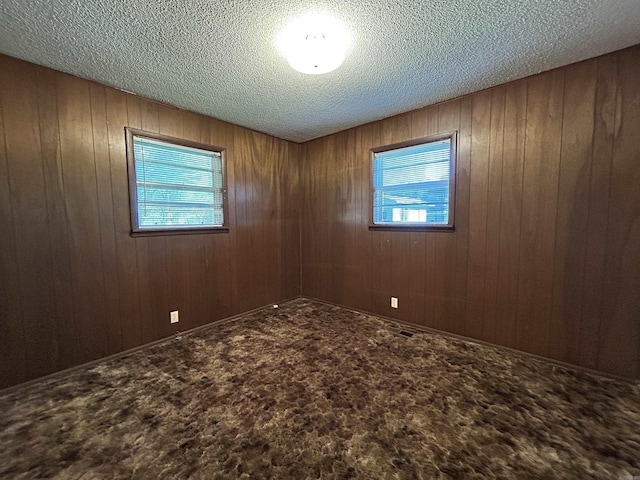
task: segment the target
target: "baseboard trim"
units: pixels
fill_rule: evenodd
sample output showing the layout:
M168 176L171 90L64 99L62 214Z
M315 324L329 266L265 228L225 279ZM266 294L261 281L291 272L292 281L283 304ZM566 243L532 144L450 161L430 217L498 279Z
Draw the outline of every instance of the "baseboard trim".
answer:
M279 301L276 305L284 305L299 299L305 299L341 308L357 313L374 316L414 331L441 335L448 337L498 349L514 354L535 359L576 371L640 386L640 379L634 379L596 370L509 347L488 342L402 320L376 313L351 307L306 295L300 295ZM253 309L203 325L126 350L105 357L81 364L21 383L4 388L0 391L0 395L7 395L19 390L41 382L53 380L76 371L109 362L147 348L167 342L173 341L177 335L182 337L192 335L201 331L235 321L243 317L273 306L277 303L270 303Z
M532 353L493 343L425 326L376 313L358 309L340 304L309 296L302 295L298 298L306 299L342 308L354 312L374 316L382 319L413 330L423 332L441 335L447 337L470 342L508 352L518 355L536 359L548 363L560 366L574 371L586 373L600 377L620 381L634 385L640 386L640 379L635 379L621 376L577 365Z
M207 329L225 324L239 319L242 317L276 305L284 305L302 297L298 296L272 303L267 304L232 316L209 323L166 337L120 352L88 362L77 365L40 377L35 378L0 390L0 395L6 395L38 383L55 379L64 376L81 369L89 368L112 361L144 349L167 342L173 341L178 336L183 337L188 336Z

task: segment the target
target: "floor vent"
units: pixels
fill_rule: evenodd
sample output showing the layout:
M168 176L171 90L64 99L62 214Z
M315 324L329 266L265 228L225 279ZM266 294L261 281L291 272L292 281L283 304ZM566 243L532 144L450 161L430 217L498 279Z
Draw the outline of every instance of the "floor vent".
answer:
M409 338L413 337L418 332L411 328L409 328L396 324L388 324L388 328L393 334L398 335L400 335Z

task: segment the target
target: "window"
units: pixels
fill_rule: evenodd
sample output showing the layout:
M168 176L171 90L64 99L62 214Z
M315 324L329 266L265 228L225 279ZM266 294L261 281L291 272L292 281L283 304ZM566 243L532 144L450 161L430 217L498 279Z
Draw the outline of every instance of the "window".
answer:
M393 145L371 149L372 155L372 178L373 184L372 223L371 228L440 229L453 229L453 223L455 180L456 131L445 135L441 135Z
M224 149L127 128L126 127L128 169L130 192L132 231L136 233L171 232L184 233L195 230L226 230L224 156Z

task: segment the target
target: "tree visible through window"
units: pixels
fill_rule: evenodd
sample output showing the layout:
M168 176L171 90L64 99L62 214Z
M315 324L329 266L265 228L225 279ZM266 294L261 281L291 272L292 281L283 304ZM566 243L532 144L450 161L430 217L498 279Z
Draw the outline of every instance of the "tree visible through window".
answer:
M453 228L453 196L455 188L455 172L456 136L455 132L449 134L372 149L373 204L372 217L373 226L394 227L420 227Z
M223 150L219 148L127 128L127 151L132 223L132 231L143 232L201 229L219 229L225 227L225 186Z

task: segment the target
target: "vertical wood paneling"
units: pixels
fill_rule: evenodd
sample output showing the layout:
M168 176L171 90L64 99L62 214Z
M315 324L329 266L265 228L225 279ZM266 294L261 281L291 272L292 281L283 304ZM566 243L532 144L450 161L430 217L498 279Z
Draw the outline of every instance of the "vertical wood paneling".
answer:
M593 149L591 162L590 183L588 207L587 238L585 257L585 270L582 297L582 316L578 338L579 348L579 364L589 368L596 368L601 335L600 322L603 297L607 224L609 209L611 169L617 105L618 55L611 55L597 59L596 97L594 117Z
M367 278L370 280L365 284L366 294L366 302L372 312L380 312L387 311L390 299L381 293L382 278L381 278L383 270L389 268L387 264L383 269L381 263L380 249L383 239L382 232L378 231L370 231L366 230L364 239L365 251L365 257L363 260L367 266ZM367 210L371 208L370 190L371 174L371 164L370 149L372 145L375 146L382 145L382 124L379 122L365 126L361 137L360 156L365 166L367 186L365 190ZM369 212L367 212L366 222L365 226L369 224ZM329 171L325 183L329 182L330 175ZM329 216L332 213L327 212Z
M410 288L410 277L405 273L411 270L412 259L409 254L411 250L410 235L396 232L384 232L382 248L389 255L387 263L384 257L380 259L381 265L389 265L389 272L383 271L381 278L382 289L386 294L387 315L392 315L402 320L409 321L416 316L411 307L411 303L404 305L396 311L390 307L390 296L400 297L399 292L408 292ZM411 138L411 114L404 114L382 121L382 144L391 144L406 141ZM409 296L405 294L402 301L405 302Z
M343 303L353 305L363 309L367 307L362 303L362 291L359 279L364 275L363 264L360 260L357 240L359 236L358 228L361 223L360 216L362 211L359 207L360 203L362 183L361 178L362 163L358 161L356 149L357 136L354 128L345 132L344 145L344 165L342 177L344 194L343 205L344 241L345 257L343 277L344 298Z
M132 240L135 252L138 292L138 297L140 316L139 320L140 328L141 342L146 343L155 338L157 328L155 327L159 319L154 319L152 309L151 276L149 271L148 244L148 238L137 238ZM135 128L142 128L142 122L141 99L135 96L126 96L128 126Z
M239 297L239 302L241 310L248 310L264 303L260 303L262 299L266 298L267 285L261 282L267 274L269 261L266 257L269 253L268 227L261 217L268 202L262 203L261 195L262 189L259 183L262 176L262 168L252 165L262 161L261 153L270 147L265 135L234 127L234 142L236 150L237 172L245 181L236 181L237 232L239 249L246 253L237 256L238 286L240 292L251 291L252 295Z
M455 309L452 316L449 320L450 331L461 335L465 334L466 311L467 307L466 298L468 283L469 218L470 212L470 180L471 158L471 132L473 99L469 96L461 99L460 124L460 129L458 133L458 154L456 172L456 230L455 234L456 244L456 264Z
M302 163L307 166L300 173L303 195L302 201L304 213L301 218L301 292L303 288L307 295L312 297L316 297L315 267L317 269L318 259L316 251L318 242L312 240L315 232L314 225L315 215L322 210L315 205L315 198L317 181L311 182L311 176L315 166L320 166L323 162L309 162L308 159L317 158L314 154L312 150L316 142L309 142L301 146L301 153Z
M345 219L346 211L345 206L347 199L349 182L346 176L345 165L342 159L337 159L337 151L346 152L346 131L332 137L334 141L328 144L330 151L326 152L328 156L335 158L334 169L339 172L338 179L329 202L334 207L329 209L337 215L336 221L330 223L326 233L329 237L330 261L331 266L330 275L331 279L328 297L334 303L344 303L344 288L345 268L347 260L345 248L345 240L346 230Z
M195 286L191 298L191 312L198 325L209 323L215 319L210 305L216 305L216 309L220 311L221 298L230 297L230 289L220 292L220 286L216 284L216 277L220 275L214 270L216 267L225 272L225 277L230 278L227 261L226 263L222 256L216 257L215 242L221 238L228 240L228 235L203 235L190 235L190 270ZM184 132L185 138L211 145L217 145L212 139L210 124L209 120L195 114L189 114L184 121Z
M408 320L422 325L426 325L425 314L425 284L428 278L433 279L433 270L428 270L425 259L425 253L427 250L427 242L433 237L427 232L414 232L409 235L410 246L409 247L408 257L411 262L411 266L408 270L409 291L403 302L403 309L406 307L410 314ZM411 139L417 139L427 136L428 128L428 118L426 114L426 109L422 109L411 112L410 131Z
M632 134L633 125L640 125L638 99L640 88L640 46L541 74L458 99L351 129L343 141L344 132L305 143L301 175L304 179L302 259L302 293L354 307L604 371L638 377L640 332L637 319L638 310L640 240L638 184L640 136ZM456 129L459 144L456 192L456 223L454 233L369 231L369 148ZM361 274L357 287L345 286L346 292L356 288L364 294L360 299L350 293L339 298L334 285L354 276L349 257L336 253L359 248ZM356 226L343 229L343 214L356 210ZM389 309L389 295L399 296L399 310ZM360 195L339 195L349 187L360 189ZM345 173L353 168L366 173L360 178Z
M638 378L640 366L639 290L640 222L638 216L640 173L640 138L635 131L640 121L640 46L595 59L298 145L163 105L7 57L0 57L0 109L0 306L6 314L0 320L0 386L7 386L300 293L516 348L616 374ZM124 133L126 125L226 147L230 233L131 238ZM370 232L370 147L457 129L459 144L456 192L456 227L454 232ZM170 326L167 312L180 309L180 325ZM389 309L390 295L399 296L399 310Z
M424 253L414 251L415 260L423 263L426 274L422 279L414 277L413 281L417 284L422 283L423 313L422 319L417 320L424 326L435 327L435 305L436 299L435 292L436 284L438 280L436 268L436 233L432 232L423 232L424 240ZM418 111L412 117L412 132L421 132L421 137L438 134L438 111L437 107L429 107Z
M491 89L491 112L489 141L490 145L489 154L487 199L486 216L486 244L485 259L482 328L482 334L481 339L491 342L495 342L496 330L496 309L498 293L498 276L500 236L501 226L500 222L501 214L502 179L504 140L504 122L506 89L504 86Z
M253 196L250 206L252 231L256 233L253 237L255 255L251 269L253 274L252 280L256 297L257 306L267 303L271 291L277 280L278 272L274 265L277 260L277 255L274 243L275 207L275 194L272 181L275 169L258 160L266 152L268 156L279 156L280 152L276 152L275 145L276 139L257 132L251 132L251 139L252 150L251 154L247 159L253 180Z
M275 168L269 169L269 183L268 187L271 194L271 202L269 215L271 219L268 223L270 230L271 249L272 253L270 256L271 262L271 268L275 274L275 282L267 282L271 287L268 291L269 298L284 298L284 277L285 273L284 264L284 253L279 246L283 241L281 228L284 214L283 193L284 186L280 179L287 174L286 168L287 154L286 142L279 140L275 140L274 145L274 153L278 157Z
M498 278L498 296L495 313L496 330L495 335L495 343L514 348L516 344L516 331L518 288L518 265L520 250L520 239L525 140L527 93L528 81L524 80L506 85L502 173Z
M550 356L568 362L579 363L579 342L574 340L579 337L582 309L582 286L584 279L584 269L587 234L590 178L592 153L592 142L594 127L594 115L596 80L596 61L582 63L569 67L566 71L565 96L563 120L561 160L559 174L559 183L561 187L558 192L554 271L552 316L549 335L550 343Z
M618 73L617 106L611 172L611 185L605 261L604 294L600 329L601 341L598 357L598 369L637 378L640 370L640 294L640 143L637 130L640 123L640 91L638 87L640 75L640 56L637 49L623 51L619 54Z
M409 292L403 300L403 309L407 307L413 317L409 320L422 325L427 325L427 316L426 305L426 284L433 284L434 273L432 265L427 266L427 258L433 260L434 245L433 236L426 232L416 232L410 234L410 242L409 257L412 262L412 266L409 270ZM430 130L428 110L424 108L411 112L410 131L412 140L428 136Z
M519 349L547 356L549 340L548 336L551 312L557 208L559 167L561 142L564 82L564 70L560 69L533 77L528 81L527 119L526 128L521 235L519 270L517 345Z
M235 169L237 177L244 179L241 183L237 180L233 187L235 191L236 225L237 244L241 251L247 252L247 257L236 257L236 263L238 288L242 291L254 291L254 283L255 271L248 266L253 262L253 237L251 207L254 200L252 174L248 160L251 156L251 138L249 132L242 131L234 127L234 146L238 144L236 155ZM249 309L251 305L246 298L238 299L242 309Z
M166 243L169 311L179 310L180 323L174 327L180 330L184 330L195 327L197 323L191 314L192 280L189 259L189 235L183 235L167 236ZM159 129L162 134L183 139L184 133L182 112L172 107L161 105L159 109Z
M455 311L456 291L456 238L454 232L438 232L436 236L436 270L438 279L435 290L436 300L435 304L436 310L434 317L436 321L435 326L440 329L452 331L452 323L458 331L460 322L451 321ZM443 132L456 131L460 130L460 100L443 103L438 109L438 131Z
M487 226L486 222L487 216L488 178L489 166L491 111L491 91L487 90L473 96L471 135L471 153L469 207L469 234L467 296L467 303L465 329L465 334L473 338L482 338L483 334L484 282Z
M210 291L209 286L214 283L215 275L213 271L213 256L210 247L212 234L207 235L189 235L184 237L187 243L188 251L187 263L190 291L188 309L193 328L212 321L208 318L209 302L215 303L215 293ZM181 138L197 142L203 142L199 115L189 112L181 112L183 123L183 130ZM207 135L211 132L207 131Z
M58 356L59 361L56 370L80 363L79 333L74 304L74 295L69 230L64 191L64 182L58 117L56 75L54 71L42 68L36 70L38 79L38 104L44 175L47 200L47 212L49 228L49 239L54 279Z
M211 239L212 261L212 267L215 273L215 283L208 288L215 290L215 297L216 301L210 313L215 320L227 317L239 311L238 303L240 292L238 287L237 272L235 265L235 259L239 251L236 240L237 228L231 228L229 233L225 235L214 235ZM236 184L235 177L235 156L233 148L233 126L214 119L206 119L206 126L210 141L213 145L226 147L225 154L226 160L228 219L230 225L236 226L236 203L234 199L235 190L231 187ZM238 177L238 181L242 181L242 177ZM296 286L300 282L296 280Z
M234 227L227 236L215 235L214 248L215 261L223 266L223 271L232 277L230 282L217 288L219 294L215 299L217 316L220 312L231 311L230 298L234 298L233 309L243 311L280 299L298 295L300 286L300 238L298 193L299 189L298 170L300 147L290 149L288 143L269 136L212 120L210 132L213 144L216 140L227 144L227 176L229 188L228 199L230 220ZM226 282L225 277L217 273L216 282Z
M52 265L49 247L49 231L39 122L37 90L34 67L20 63L11 76L3 74L1 80L7 175L9 187L12 216L13 247L9 251L13 250L17 266L16 272L13 265L8 265L9 271L17 274L19 298L25 299L21 302L21 317L24 334L23 340L26 351L26 375L37 376L49 373L54 370L59 362L58 354L55 301ZM9 279L9 285L16 280Z
M333 225L327 217L334 212L327 209L321 209L316 216L313 229L314 235L314 242L317 244L315 249L317 257L325 260L314 264L314 276L329 280L316 284L316 289L317 293L320 298L330 298L331 280L330 248L331 234L330 230ZM332 167L335 160L334 156L330 156L331 161L326 163L318 164L318 169L314 171L314 176L309 179L312 180L316 178L320 180L315 189L313 200L317 205L329 205L331 201L330 195L334 190L326 188L330 177L326 174ZM315 146L319 151L322 157L327 157L327 152L332 146L331 142L321 142Z
M154 236L146 238L137 238L136 254L138 263L144 270L140 276L142 282L148 280L148 290L153 329L153 334L159 339L179 330L167 321L167 312L171 311L169 307L169 283L167 263L166 236ZM150 101L143 101L140 110L140 125L143 130L155 133L160 133L158 104ZM146 255L143 250L146 246Z
M0 96L0 233L0 270L0 307L5 314L0 316L0 388L18 383L26 377L26 354L23 317L20 303L19 269L17 259L17 240L14 234L11 187L5 137L4 118L6 107L4 103L4 96L7 92L4 82L7 78L0 78L2 96Z
M297 296L300 292L299 166L301 147L200 115L187 112L11 58L0 55L0 207L0 309L0 388L111 354L262 305ZM128 126L212 144L226 149L230 232L226 233L139 237L131 237L128 183L124 129ZM170 325L169 310L180 310L180 324ZM252 193L236 202L235 191ZM235 203L242 204L243 214L239 222Z
M96 176L90 91L88 82L71 76L59 76L57 80L60 143L65 189L66 210L69 221L69 238L72 246L71 255L73 277L75 309L79 317L88 320L79 324L80 343L82 359L86 361L104 357L108 352L106 308L101 242L100 217Z
M300 168L299 168L302 157L302 147L298 144L288 143L286 165L284 176L281 180L284 184L282 202L284 206L285 219L282 226L283 232L283 244L286 248L279 247L284 251L285 272L285 298L291 298L299 295L301 290L301 226L300 222L302 198L302 190Z
M320 297L331 299L333 288L333 269L334 265L331 260L333 249L332 245L336 240L333 235L336 223L330 216L336 214L335 189L333 185L329 189L329 182L334 178L328 173L336 170L335 136L330 136L322 144L322 156L331 160L321 165L320 175L323 180L322 186L318 192L323 205L327 205L329 208L324 209L319 217L319 227L320 234L318 238L319 244L318 251L322 258L329 259L322 263L319 272L323 277L329 280L321 283Z
M367 293L360 280L367 272L367 263L364 258L363 245L358 243L361 235L361 230L368 221L366 207L362 208L362 203L367 200L367 194L363 193L363 189L368 189L367 177L368 173L367 163L361 160L360 156L361 129L351 129L346 132L345 145L346 150L344 159L345 165L344 176L348 178L344 182L347 186L348 191L345 195L345 247L347 262L344 281L345 289L345 304L357 305L362 310L369 308Z
M113 197L115 236L116 240L116 257L120 303L120 328L118 332L111 332L114 341L120 341L117 351L135 347L142 343L142 334L140 320L139 287L137 269L137 256L134 239L130 238L130 217L124 128L128 123L126 94L110 89L106 89L106 103L109 144L109 156L111 168L111 181Z
M102 263L106 324L105 336L108 353L116 353L122 343L117 334L120 326L120 294L119 290L115 233L114 226L113 191L111 181L111 168L109 152L109 140L107 120L105 87L95 84L90 84L90 97L94 153L96 176L97 198L99 212L100 244L102 255Z

